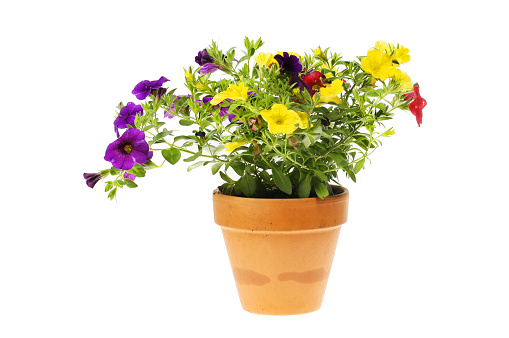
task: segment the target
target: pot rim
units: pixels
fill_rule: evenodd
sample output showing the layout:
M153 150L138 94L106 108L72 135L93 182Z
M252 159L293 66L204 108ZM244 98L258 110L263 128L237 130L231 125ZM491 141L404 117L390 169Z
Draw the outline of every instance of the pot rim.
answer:
M332 189L337 191L340 190L340 193L330 196L326 196L323 200L318 197L298 198L259 198L249 197L235 196L222 194L219 188L213 189L213 195L219 195L223 198L228 199L246 199L264 201L291 201L297 203L299 203L295 201L302 201L308 204L312 200L316 200L322 203L327 203L327 199L331 203L333 198L336 202L339 199L344 199L349 197L349 191L346 187L337 185L331 185Z

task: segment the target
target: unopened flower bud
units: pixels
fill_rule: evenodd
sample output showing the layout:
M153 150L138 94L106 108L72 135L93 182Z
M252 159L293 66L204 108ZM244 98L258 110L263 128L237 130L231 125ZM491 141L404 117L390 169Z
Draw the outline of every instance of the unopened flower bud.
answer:
M255 162L256 162L259 156L262 152L262 150L260 146L256 141L252 141L253 147L254 145L254 150L253 155L254 153L253 160Z
M320 121L323 126L329 126L330 124L330 120L326 117L322 117Z

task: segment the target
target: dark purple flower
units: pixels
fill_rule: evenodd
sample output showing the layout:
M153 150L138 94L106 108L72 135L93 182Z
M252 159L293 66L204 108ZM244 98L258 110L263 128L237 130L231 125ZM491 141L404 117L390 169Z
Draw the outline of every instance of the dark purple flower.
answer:
M205 74L212 73L219 69L219 67L215 66L214 63L215 60L212 58L206 49L202 50L202 52L201 50L195 58L195 62L201 67L199 71L201 74Z
M123 177L128 179L132 181L134 181L136 177L135 175L127 172L124 172Z
M130 102L121 109L119 114L117 118L115 119L114 124L115 131L118 137L120 136L118 130L127 128L127 125L133 125L137 114L141 116L143 115L143 109L141 105L136 105L132 102Z
M283 55L278 54L274 56L274 59L278 62L279 66L283 72L292 73L297 73L301 72L303 68L300 62L298 57L294 55L289 55L289 53L283 51Z
M103 177L104 176L99 173L84 173L83 175L86 180L86 183L88 187L93 188L99 180L103 178Z
M134 94L138 100L143 100L150 94L152 90L160 88L163 84L165 82L170 81L163 76L161 76L159 80L150 81L146 80L139 82L135 87L132 92L132 94Z
M104 159L111 162L113 167L124 170L129 170L136 164L144 164L149 158L149 148L148 144L145 140L145 136L144 132L134 128L130 128L125 131L122 136L115 141L109 144L106 150L106 153Z
M307 90L310 95L312 96L314 93L312 89L305 83L297 73L292 73L290 76L289 83L290 85L295 84L297 85L293 88L299 88L301 91L306 90Z
M213 63L214 61L215 60L211 57L206 49L201 50L203 51L198 52L198 54L195 58L195 62L201 66L203 66L208 63Z

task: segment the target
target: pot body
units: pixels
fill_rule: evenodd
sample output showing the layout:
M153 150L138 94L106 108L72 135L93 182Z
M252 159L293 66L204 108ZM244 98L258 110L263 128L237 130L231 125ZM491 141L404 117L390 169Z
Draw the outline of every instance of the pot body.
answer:
M242 307L247 311L258 314L281 315L301 314L316 311L321 307L330 271L341 226L347 220L348 192L346 188L335 186L335 190L342 193L322 199L317 198L295 199L264 199L246 198L222 195L218 190L214 191L213 199L215 222L221 227Z

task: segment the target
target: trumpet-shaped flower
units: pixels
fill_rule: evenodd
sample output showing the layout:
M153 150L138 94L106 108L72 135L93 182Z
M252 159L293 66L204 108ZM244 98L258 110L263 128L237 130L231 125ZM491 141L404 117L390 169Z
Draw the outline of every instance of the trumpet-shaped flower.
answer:
M234 142L226 143L225 146L226 151L229 153L233 152L236 149L247 142L247 140L245 140L238 142Z
M260 112L264 120L268 122L268 126L269 130L272 134L280 134L284 133L286 134L293 133L296 129L295 125L302 122L297 112L290 110L283 104L274 104L270 110L264 110Z
M134 125L135 119L137 114L143 117L143 109L141 105L136 105L132 102L130 102L121 109L118 116L114 121L114 128L118 138L120 136L118 129L126 129L128 125Z
M392 57L393 62L395 61L399 64L403 64L409 61L410 61L410 55L408 55L409 51L409 49L404 47L405 46L401 46L397 49L396 49L394 54Z
M248 94L248 89L242 81L238 84L240 85L230 84L228 89L215 95L210 102L211 105L215 105L221 102L226 99L239 100L246 102Z
M266 53L260 52L259 54L254 57L255 62L261 67L267 67L272 64L278 62L274 59L274 55L271 53Z
M274 59L278 62L279 66L283 72L290 73L300 73L302 70L302 64L301 64L298 56L294 54L292 56L292 53L284 52L280 55L281 51L274 56Z
M303 129L307 129L309 124L309 119L307 113L299 111L296 111L301 121L299 123L299 128Z
M313 92L313 94L320 90L320 88L325 87L324 80L325 80L325 76L319 71L314 71L308 74L302 75L302 79L306 85L310 87Z
M398 89L404 92L408 92L412 90L413 88L413 83L412 85L411 79L407 74L399 69L395 68L393 71L393 76L392 74L393 79L397 81L399 80L401 81L399 86Z
M146 141L144 132L137 129L131 128L124 132L122 136L108 145L104 159L112 163L112 166L118 169L129 170L136 164L144 164L149 158L149 147Z
M367 56L361 60L361 66L363 70L370 74L374 77L383 81L389 77L392 70L393 70L391 56L390 58L389 54L383 53L377 49L373 49L368 51Z
M150 81L146 80L139 82L135 87L132 92L132 94L134 94L138 100L144 100L150 93L151 95L152 90L160 88L163 84L165 82L170 81L163 76L161 76L159 80Z
M329 102L334 102L338 104L342 103L338 96L343 90L343 82L339 79L335 79L332 83L320 88L320 102L328 103Z
M382 40L380 40L375 43L375 47L372 47L368 50L371 50L376 49L385 54L387 54L391 55L394 50L396 49L392 43L388 43Z
M422 117L423 115L422 110L427 104L426 100L425 99L421 97L419 90L419 85L416 83L414 86L414 91L405 95L404 98L407 100L414 100L409 104L409 108L411 112L416 118L419 128L422 123Z

